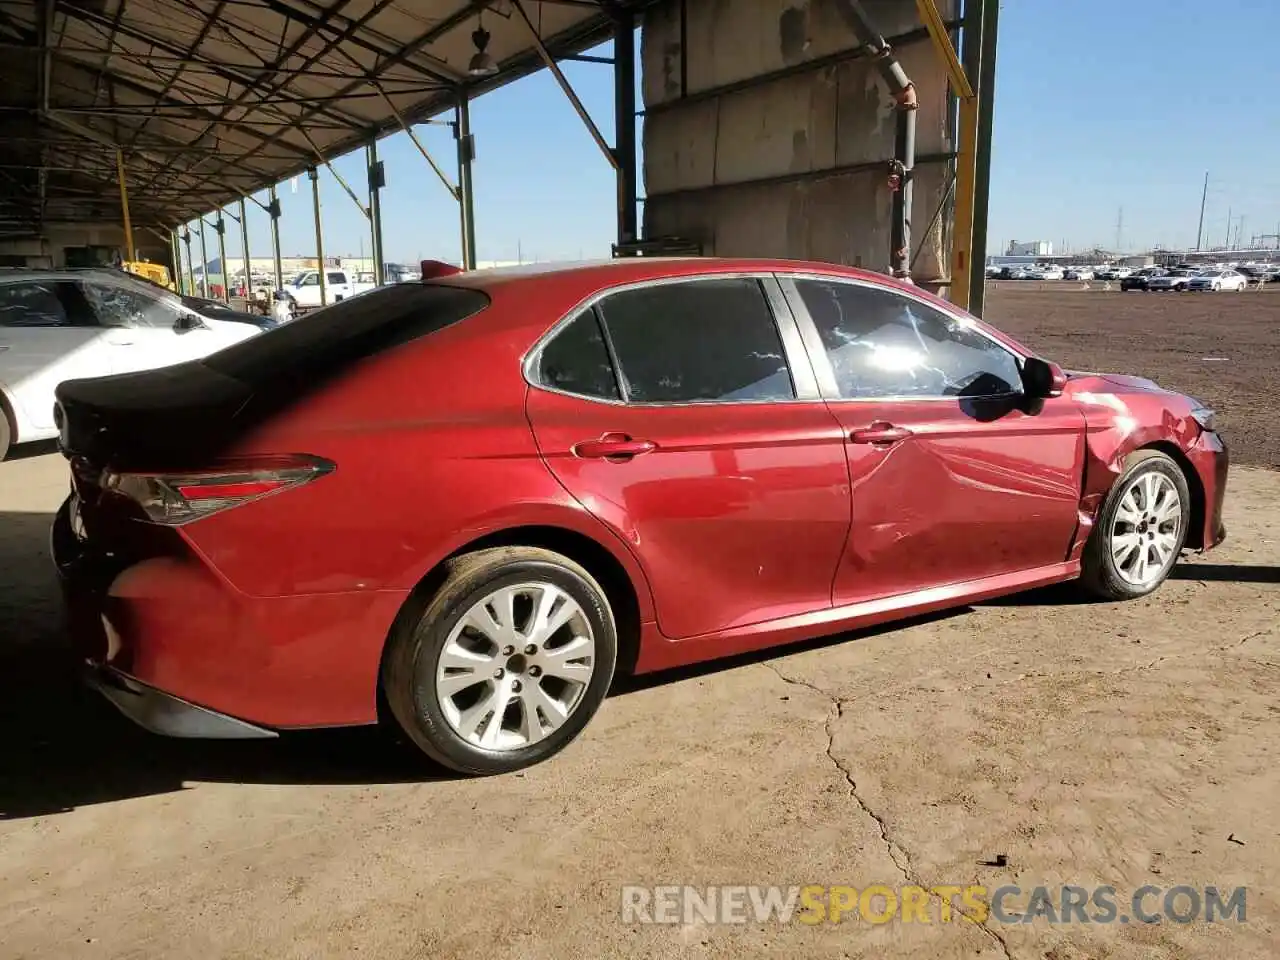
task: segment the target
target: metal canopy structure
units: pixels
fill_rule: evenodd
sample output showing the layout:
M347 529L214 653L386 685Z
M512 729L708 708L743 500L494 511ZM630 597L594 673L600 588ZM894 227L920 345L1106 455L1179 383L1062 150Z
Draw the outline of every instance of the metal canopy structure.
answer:
M577 54L625 31L632 38L639 0L70 0L0 0L0 237L33 236L49 221L118 221L120 210L118 163L122 165L135 227L169 230L404 127L453 110L465 144L468 99ZM619 82L618 106L628 114L616 137L623 149L608 147L557 70L556 75L621 178L619 198L631 197L630 225L634 239L634 60L631 43L617 62L632 74ZM477 52L487 54L488 71L472 71ZM433 164L456 198L460 190ZM488 42L476 43L482 28Z

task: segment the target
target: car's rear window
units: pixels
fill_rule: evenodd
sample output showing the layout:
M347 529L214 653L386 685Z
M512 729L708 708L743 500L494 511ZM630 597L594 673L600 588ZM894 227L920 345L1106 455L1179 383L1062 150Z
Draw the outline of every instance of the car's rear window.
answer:
M204 362L214 369L250 385L279 380L298 381L321 377L437 331L475 315L489 305L488 295L477 290L443 285L408 283L388 286L349 298L211 355Z

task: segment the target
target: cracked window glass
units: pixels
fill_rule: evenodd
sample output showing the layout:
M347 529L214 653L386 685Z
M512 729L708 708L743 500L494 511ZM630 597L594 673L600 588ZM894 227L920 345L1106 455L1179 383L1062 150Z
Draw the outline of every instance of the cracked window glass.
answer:
M176 306L146 295L141 292L107 284L85 283L83 289L86 297L103 327L158 329L173 329L182 315Z
M797 288L816 326L833 369L840 396L846 398L969 398L1003 396L1021 392L1021 372L1015 355L965 322L894 291L849 283L805 279L796 281Z

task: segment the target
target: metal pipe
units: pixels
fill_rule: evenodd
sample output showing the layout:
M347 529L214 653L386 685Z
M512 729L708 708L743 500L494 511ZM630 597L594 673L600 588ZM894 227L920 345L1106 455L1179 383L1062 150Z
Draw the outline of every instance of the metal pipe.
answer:
M552 55L547 49L521 1L511 0L513 6L526 26L535 49L568 99L608 162L617 170L619 163L612 150ZM854 2L854 0L844 0L844 2Z
M187 293L185 286L182 268L182 262L181 247L176 229L170 229L169 234L170 255L172 262L172 271L171 275L177 291L181 294Z
M369 177L369 202L374 280L376 285L381 286L384 280L384 270L382 244L382 229L380 191L383 186L383 168L378 159L376 138L367 144L367 153Z
M128 262L136 261L136 253L131 222L123 156L123 152L117 148L116 155L117 175L126 248Z
M410 140L442 182L456 201L460 199L459 189L450 180L447 175L427 150L391 100L384 91L380 83L375 83L387 106L402 129L408 136Z
M468 96L465 90L459 90L456 108L456 122L455 133L458 143L459 190L461 229L462 265L464 270L474 270L476 265L474 205L472 166L474 159L474 141L470 128Z
M199 235L201 254L201 261L202 267L200 284L201 296L208 300L209 296L208 269L207 250L205 232L205 222L202 215L199 220Z
M893 276L910 281L910 224L913 190L912 182L915 158L917 96L913 85L882 35L874 27L859 0L835 0L837 11L861 43L870 50L873 60L896 103L895 155L889 166L889 184L892 192L891 217L890 269Z
M241 197L238 204L242 241L242 253L244 269L244 293L247 300L252 301L251 263L245 198Z
M1207 191L1209 180L1209 173L1206 172L1200 210L1197 234L1196 250L1200 252L1202 244L1204 224L1204 220L1207 198Z
M189 222L184 230L183 241L186 248L186 286L184 291L187 295L194 296L197 289L195 281L194 268L194 264L191 247L192 241Z
M271 221L271 235L274 276L274 292L284 289L280 243L279 222L281 211L276 188L273 184L269 189L269 198L267 210Z
M230 305L229 273L226 256L225 233L225 220L222 210L218 210L218 218L215 224L215 230L218 236L219 262L223 302Z
M635 125L635 16L629 12L618 12L615 22L614 48L615 126L615 149L617 180L617 239L619 244L631 243L638 239L637 208L638 188Z
M316 247L317 251L318 277L320 292L320 307L327 306L326 266L323 249L321 209L318 181L318 170L312 166L308 171L312 186Z
M974 217L971 266L975 279L971 281L969 311L976 316L982 317L986 287L984 266L988 240L988 213L989 209L991 154L995 89L995 73L999 4L999 0L980 0L983 4L983 17L979 79L978 133L975 167Z
M305 130L300 128L299 131L316 152L316 157L327 169L356 205L363 215L368 218L369 212L345 179L334 169L315 142Z
M964 65L961 72L967 77L968 96L956 92L960 97L958 152L956 163L954 223L952 234L952 254L950 272L950 300L963 309L967 309L970 299L973 275L970 262L975 255L973 248L973 233L978 113L978 99L973 88L980 85L981 51L982 0L966 0L963 28L963 47Z

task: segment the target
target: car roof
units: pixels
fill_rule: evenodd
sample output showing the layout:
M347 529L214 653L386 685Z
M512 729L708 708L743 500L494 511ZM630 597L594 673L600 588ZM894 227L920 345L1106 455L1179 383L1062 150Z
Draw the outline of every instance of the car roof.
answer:
M586 298L613 287L664 279L740 273L818 274L838 278L867 281L907 291L950 310L956 310L955 306L910 283L906 283L881 273L827 262L768 258L686 257L631 257L581 261L532 263L474 270L433 278L429 281L492 291L513 284L528 284L542 288L553 287L562 294L572 292L576 298Z

